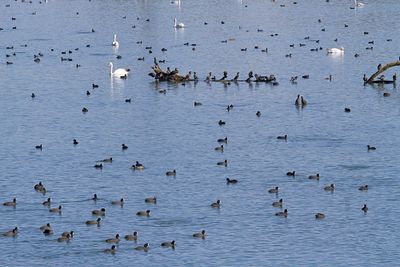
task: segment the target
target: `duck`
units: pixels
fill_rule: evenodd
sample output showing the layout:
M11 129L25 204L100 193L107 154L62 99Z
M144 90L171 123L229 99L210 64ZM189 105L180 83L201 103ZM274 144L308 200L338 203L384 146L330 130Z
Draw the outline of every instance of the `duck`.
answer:
M98 169L102 169L103 168L103 164L96 164L95 163L94 168Z
M96 161L99 162L108 163L112 163L113 162L113 158L111 157L109 158L107 158L102 160Z
M376 150L376 147L368 145L367 146L368 151L371 150Z
M288 216L288 212L286 208L282 213L282 211L280 212L275 213L275 216L284 217L286 218Z
M279 191L279 187L277 186L274 188L272 188L268 190L268 193L278 193Z
M101 208L100 210L94 210L92 211L92 215L99 216L105 216L105 210L106 212L105 208Z
M364 205L361 209L365 214L368 210L368 208L366 204L364 204Z
M120 242L120 238L119 234L116 234L115 238L110 238L105 240L105 242L110 243L118 243Z
M326 216L322 213L316 213L315 216L316 219L324 219L325 217Z
M74 234L74 231L66 231L62 233L61 236L68 236L69 234L69 238L73 238Z
M217 201L212 203L210 206L213 208L220 208L221 204L221 202L222 201L218 200Z
M284 136L278 136L277 139L280 140L287 140L287 135L282 135Z
M276 201L272 203L273 208L274 207L277 207L282 208L283 204L283 199L282 198L278 201Z
M143 170L145 169L144 165L140 163L137 161L135 161L137 162L130 167L134 170Z
M200 102L196 102L195 100L194 105L195 106L201 106L203 104Z
M138 246L134 248L135 250L147 252L150 248L148 243L146 243L142 246Z
M219 143L227 143L228 142L228 138L226 136L225 138L221 138L216 141Z
M97 218L97 220L89 220L84 223L87 225L96 225L100 226L101 218Z
M109 253L114 254L116 251L116 246L114 245L112 245L111 248L109 248L102 251L105 253Z
M260 117L261 116L261 112L259 111L257 111L256 114L257 117Z
M200 238L204 239L206 235L206 231L204 230L200 231L202 232L197 232L192 235L192 236L196 238Z
M73 145L78 145L80 143L75 139L73 139Z
M327 51L328 54L343 54L344 52L344 48L342 47L338 47L340 48L328 48Z
M346 108L343 110L347 113L350 113L351 111L351 109L350 108Z
M168 171L166 172L166 176L176 176L176 170L175 169L172 171Z
M333 192L335 189L335 185L333 184L331 184L324 187L325 192L326 191L329 191Z
M363 7L364 5L365 4L356 0L354 0L354 3L355 7Z
M121 78L126 78L128 75L130 71L130 69L127 69L119 68L115 70L113 70L113 63L111 62L109 62L109 72L110 76L115 76Z
M155 196L151 197L149 197L145 199L145 203L147 203L156 204L157 200Z
M226 178L227 185L228 184L234 184L238 183L238 180L234 179Z
M308 178L312 180L319 180L320 178L320 174L318 173L315 175L310 175Z
M297 172L293 171L291 172L287 172L286 175L289 176L295 176L295 173Z
M174 250L175 246L175 240L170 241L169 243L169 241L161 243L161 247L166 248L173 248Z
M14 201L8 202L4 202L3 205L4 206L16 207L17 204L16 199L15 197L13 200Z
M121 146L122 150L127 150L128 148L129 147L125 144L122 144Z
M35 184L34 188L35 190L40 192L45 190L45 188L43 184L42 183L42 182L37 183L39 184Z
M219 151L223 152L224 150L224 146L222 145L218 146L220 147L215 147L214 151L215 149L215 151Z
M60 204L59 207L55 208L49 209L49 212L56 213L61 213L62 207Z
M98 199L98 198L97 194L94 194L92 198L93 201L97 201Z
M18 228L16 226L15 228L6 232L2 233L3 236L8 237L14 237L16 236L18 232Z
M147 211L138 211L136 214L137 216L148 217L150 216L150 210L145 210Z
M222 166L223 166L227 167L228 163L228 161L226 160L218 162L217 161L217 165Z
M35 147L36 149L41 150L43 149L43 145L41 143L40 145L36 145Z
M237 72L235 76L232 80L233 81L237 82L239 78L239 72Z
M363 185L359 187L358 190L363 191L367 191L368 189L368 185Z
M111 204L114 205L121 205L121 207L124 203L124 199L122 198L119 200L115 200L111 201Z
M70 238L70 234L68 234L64 236L60 236L57 240L57 242L69 242Z
M221 126L226 124L227 123L221 120L219 120L218 124Z
M50 224L51 223L47 223L47 224L40 227L41 232L42 231L47 230L51 230L52 228Z
M184 23L180 22L178 23L176 18L174 18L174 28L184 28L185 27Z
M45 206L50 206L51 202L51 198L46 198L48 199L41 204Z
M139 234L135 231L136 232L132 232L134 233L132 234L125 235L125 240L130 241L137 241L138 235Z
M88 111L89 110L85 107L82 108L82 113L87 113ZM41 149L41 148L40 147L40 149Z
M117 40L117 36L118 35L114 34L113 39L112 46L118 48L119 46L119 42Z

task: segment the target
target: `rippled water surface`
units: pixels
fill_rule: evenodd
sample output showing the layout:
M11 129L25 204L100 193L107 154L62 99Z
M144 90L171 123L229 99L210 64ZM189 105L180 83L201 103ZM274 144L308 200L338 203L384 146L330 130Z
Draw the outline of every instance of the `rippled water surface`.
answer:
M395 86L363 86L362 74L372 75L377 65L398 60L400 53L399 0L365 0L364 8L350 9L354 1L331 0L265 1L180 0L180 4L164 0L145 1L57 0L24 2L5 0L0 3L0 147L0 202L17 199L17 208L0 206L0 232L19 226L17 238L0 237L0 266L103 266L107 265L186 266L395 266L400 258L399 207L400 96ZM161 67L179 68L181 72L196 71L201 81L182 84L155 83L149 75L154 56L166 62ZM238 70L244 79L248 72L276 75L279 85L244 83L226 85L217 82L209 83L202 82L209 70L219 78L225 69L232 78ZM111 246L103 241L117 234L124 235L139 231L138 243L122 240L115 255L103 254L103 250ZM127 80L109 78L107 65L111 60L116 67L130 68L131 72ZM105 207L106 214L100 227L85 225L84 221L96 219L90 211ZM270 205L281 198L289 213L288 219L273 216L280 210ZM54 206L63 205L62 214L52 214L41 203L49 196ZM68 244L55 241L61 232L75 230L75 237ZM305 109L296 109L293 102L298 94L304 95L309 104ZM346 49L343 56L327 56L324 49L341 46ZM54 227L54 235L45 237L38 229L48 222ZM93 168L95 161L110 157L114 159L101 170ZM35 192L32 187L41 180L48 190L46 196ZM228 136L223 153L214 151L218 139ZM176 250L161 248L159 243L176 239ZM144 171L134 171L129 168L137 159L147 167ZM192 234L203 229L208 232L205 240L192 238ZM174 17L186 24L185 30L172 28ZM110 205L110 200L125 198L124 208ZM136 211L151 209L150 218L136 217ZM132 249L147 242L151 248L148 253ZM117 50L111 47L113 33L118 35L120 46ZM146 204L143 199L153 195L157 197L157 205ZM319 183L306 178L315 173L322 174ZM324 185L336 184L334 193L323 191ZM221 199L221 209L211 209L210 203ZM238 179L238 185L226 185L226 177ZM326 219L316 221L313 215L318 212L325 213ZM279 186L279 194L269 194L266 189ZM176 177L166 177L165 171L177 170ZM34 63L33 55L43 53L40 63ZM358 186L368 184L370 189L366 192L359 191ZM95 203L89 199L96 192L101 199ZM300 78L294 85L288 80L296 74ZM360 210L364 203L370 208L366 215ZM377 151L367 151L367 144L377 146ZM286 143L275 137L288 134ZM226 168L215 163L228 159ZM293 178L285 175L294 169L297 175ZM395 73L395 67L385 74L389 78ZM204 105L193 107L193 101L200 101ZM225 111L228 104L235 106L230 112ZM225 126L218 126L219 119L227 122ZM81 111L84 106L90 111L85 115ZM316 52L309 51L320 46L323 50ZM166 95L159 93L158 89L167 89ZM344 113L344 107L351 108L351 113ZM121 143L130 147L122 152ZM74 147L72 139L77 139L80 143ZM43 143L43 151L34 149ZM61 56L74 61L60 61ZM331 74L332 81L325 80Z

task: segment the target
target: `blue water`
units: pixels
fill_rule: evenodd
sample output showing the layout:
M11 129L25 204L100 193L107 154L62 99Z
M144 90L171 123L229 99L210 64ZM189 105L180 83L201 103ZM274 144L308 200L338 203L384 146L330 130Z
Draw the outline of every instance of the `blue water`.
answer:
M395 266L400 258L399 203L400 96L395 86L363 86L362 75L374 73L377 65L398 60L400 49L399 0L365 0L364 8L350 9L354 1L298 0L296 5L291 1L203 1L181 0L180 4L158 0L150 1L50 0L45 3L4 0L0 8L0 111L0 203L17 198L17 208L0 206L0 233L16 227L20 229L17 238L0 237L0 266L103 266L107 265L186 266ZM181 72L196 71L202 80L210 70L219 78L225 69L231 78L238 70L243 78L250 72L276 75L280 85L239 83L227 86L217 83L156 84L148 75L154 56L167 62L162 67L179 68ZM103 250L111 246L103 241L119 232L120 236L139 231L138 243L122 240L115 255L104 254ZM110 79L107 65L111 60L115 67L131 68L131 72L127 80ZM107 211L100 227L84 225L86 220L95 220L90 211L104 207ZM280 209L272 207L271 203L282 198L289 214L287 219L274 216ZM41 203L49 196L55 202L51 207L63 206L62 214L51 214ZM306 108L298 110L293 104L297 94L303 94L309 103ZM341 46L345 48L344 56L326 56L325 48ZM75 236L68 244L55 241L62 232L74 230ZM47 222L53 226L54 235L46 237L38 229ZM214 151L218 139L227 136L228 140L223 153ZM102 170L93 169L96 160L113 157L113 164L105 163ZM49 192L44 196L34 191L33 187L41 180ZM144 171L133 171L129 168L137 159L147 167ZM160 248L160 242L176 240L176 250ZM172 27L174 17L185 23L187 28L176 30ZM110 200L125 198L124 208L110 205ZM111 47L113 33L118 35L120 46L117 51ZM151 209L150 218L136 217L136 211ZM192 233L207 230L206 240L192 238ZM147 242L151 245L147 253L132 249ZM337 187L333 193L325 192L322 187L333 182ZM157 205L146 204L143 199L153 195L157 197ZM311 75L293 84L289 81L291 76ZM322 174L319 183L306 178L315 173ZM226 185L226 177L238 179L238 185ZM268 188L280 186L279 195L267 193ZM219 198L223 206L217 210L209 206ZM325 213L326 219L316 221L313 215L318 212ZM165 171L177 170L176 177L165 177ZM40 63L34 63L33 55L43 53ZM358 186L368 184L370 189L366 192L359 191ZM95 192L101 199L95 203L89 200ZM288 134L288 141L279 141L276 136ZM215 163L225 159L229 162L226 168ZM364 203L370 208L366 215L360 210ZM367 151L367 144L377 146L377 151ZM286 172L295 170L298 176L286 177ZM232 103L235 107L228 113L224 107ZM61 56L72 58L72 62L59 60ZM193 107L193 101L201 101L203 106ZM129 146L129 150L121 151L122 142ZM218 126L219 119L226 121L226 126ZM158 93L158 89L167 89L167 94ZM81 111L84 106L90 111L85 115ZM390 78L396 68L385 73ZM351 113L344 113L345 106L351 108ZM72 143L73 138L80 142L76 147ZM324 47L318 53L309 50ZM43 151L34 148L43 143ZM390 92L390 97L383 97L383 92ZM194 50L186 42L197 45ZM92 83L100 87L92 90ZM261 110L261 118L254 114ZM151 45L152 55L146 48ZM145 61L136 60L144 55ZM331 74L332 81L325 80Z

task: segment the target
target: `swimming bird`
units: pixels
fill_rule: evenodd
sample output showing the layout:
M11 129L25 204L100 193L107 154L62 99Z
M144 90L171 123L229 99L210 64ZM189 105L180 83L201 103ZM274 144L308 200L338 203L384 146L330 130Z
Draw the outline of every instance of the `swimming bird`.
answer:
M137 216L148 217L150 216L150 210L145 210L147 211L138 211L136 214Z
M35 147L36 149L41 150L43 149L43 145L41 143L40 145L36 145Z
M97 220L89 220L84 223L87 225L96 225L100 226L101 218L97 218Z
M124 235L126 236L124 238L128 241L137 241L138 235L139 234L135 231L134 233L133 231L133 234Z
M228 142L228 138L226 137L224 138L218 139L217 142L220 143L227 143Z
M195 100L194 105L195 106L201 106L203 104L200 102L196 102Z
M16 226L15 228L6 232L2 233L3 236L10 237L14 237L16 236L18 232L18 228Z
M176 176L176 170L175 169L172 171L168 171L166 172L166 176Z
M324 219L325 217L326 216L322 213L316 213L315 216L316 219Z
M94 194L92 198L93 201L97 201L98 199L98 198L97 194Z
M74 234L74 231L68 231L70 232L66 231L62 233L61 236L68 236L69 234L69 238L73 238Z
M103 164L96 164L95 163L94 168L98 169L102 169L103 168Z
M37 191L43 191L45 188L43 184L42 183L42 182L37 183L39 184L35 184L34 189Z
M222 201L218 200L217 201L212 203L210 206L213 208L220 208L221 204L221 202Z
M75 139L73 139L73 145L78 145L80 143Z
M96 161L99 162L108 163L112 163L113 162L113 158L111 157L109 158L107 158L102 160Z
M47 229L52 229L51 225L49 224L51 223L47 223L47 224L40 227L40 230L43 231Z
M325 192L326 191L328 191L333 192L335 189L335 185L333 184L331 184L324 187Z
M176 18L174 18L174 28L184 28L185 27L184 23L180 22L178 23Z
M239 77L239 72L237 72L235 76L232 80L232 81L236 81L234 82L238 81Z
M218 146L220 147L215 147L214 151L215 149L215 151L219 151L223 152L224 150L224 146L222 145Z
M340 48L328 48L327 51L328 54L343 54L344 52L344 48L342 47L338 47Z
M146 243L142 246L138 246L134 248L135 250L147 252L150 248L148 243Z
M354 0L354 3L355 7L363 7L364 5L365 4L356 0Z
M320 174L318 173L315 175L310 175L308 178L312 180L319 180L320 178Z
M111 76L115 76L121 78L126 78L128 76L130 69L127 69L119 68L115 70L113 70L113 63L111 62L109 62L109 72Z
M272 203L273 208L274 207L277 207L282 208L283 204L283 199L278 200L280 201L276 201Z
M204 239L206 235L206 231L204 230L203 230L200 232L194 233L192 236L196 238L200 238Z
M50 206L51 202L51 198L46 198L48 199L41 204L45 206Z
M119 42L117 40L117 36L118 35L114 34L112 45L114 47L118 48L119 46Z
M161 243L161 247L166 248L173 248L174 250L175 246L175 240L170 241Z
M99 216L105 216L105 210L106 212L105 208L101 208L100 210L94 210L92 211L92 215Z
M369 189L368 186L369 185L363 185L359 187L358 190L363 191L367 191Z
M285 175L290 176L295 176L295 171L291 171L293 172L287 172L287 174Z
M371 150L376 150L376 147L368 145L367 146L368 151Z
M135 161L137 162L130 167L134 170L143 170L145 169L144 165L140 163L137 161Z
M238 183L238 180L234 179L226 178L227 185L228 184L234 184Z
M218 124L221 126L226 124L227 123L221 120L219 120ZM228 105L228 107L229 107L229 106ZM229 109L228 108L228 110L229 110Z
M260 117L261 116L261 112L259 111L257 111L256 114L257 117Z
M114 245L111 246L113 247L103 250L104 253L109 253L114 254L116 251L116 246Z
M46 229L45 229L42 231L44 235L52 235L53 234L53 230L50 228Z
M284 136L278 136L277 139L280 140L287 140L287 135L282 135Z
M114 205L121 205L121 207L124 203L124 199L122 198L119 200L115 200L111 201L111 204Z
M121 145L122 149L123 150L127 150L128 148L128 146L124 144Z
M368 208L366 204L365 203L361 210L365 213L368 211Z
M279 191L279 187L277 186L274 188L272 188L268 190L268 193L278 193Z
M287 218L288 214L288 212L286 208L282 213L282 211L280 212L275 213L275 216L283 217Z
M303 98L305 97L301 96L301 103L303 107L307 105L309 103Z
M17 203L16 200L16 198L14 198L13 201L9 202L5 202L4 201L3 206L8 206L15 207Z
M116 234L115 238L110 238L105 240L105 242L110 243L118 243L120 242L120 238L119 234Z
M351 109L350 108L346 108L343 110L347 113L350 113L351 111Z
M49 212L56 213L61 213L62 207L60 204L57 208L55 208L49 209Z
M149 197L145 199L145 203L147 203L156 204L157 200L155 196L153 197Z
M217 165L222 166L223 166L227 167L228 163L228 161L226 160L218 162L217 161Z

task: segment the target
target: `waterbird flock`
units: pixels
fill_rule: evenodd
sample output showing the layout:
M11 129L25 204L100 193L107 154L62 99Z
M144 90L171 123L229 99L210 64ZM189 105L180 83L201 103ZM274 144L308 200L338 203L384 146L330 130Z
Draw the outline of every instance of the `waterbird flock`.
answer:
M272 85L279 85L276 81L275 75L267 75L253 74L252 70L247 75L246 79L240 80L240 73L236 72L234 77L228 79L228 74L225 70L220 79L216 79L211 72L203 79L207 82L215 81L230 85L236 82L261 82L272 83ZM159 65L161 61L154 60L154 76L158 81L162 80L172 82L190 82L199 80L196 73L190 71L185 75L180 75L178 69L171 71L167 67L167 70L163 70ZM56 240L59 242L73 242L74 239L79 239L79 234L74 231L62 229L53 229L50 223L46 223L38 228L46 235L52 235L55 231L61 234ZM105 216L107 207L90 211L88 209L87 214L100 217L98 218L81 222L87 225L101 226L103 222L101 217ZM62 205L56 204L53 206L53 198L48 197L42 204L48 209L50 213L64 213L69 212ZM112 77L126 79L130 73L130 69L120 68L114 70L112 62L109 62L109 75ZM110 248L106 248L103 252L110 253L116 253L122 238L118 233L114 236L106 239L103 241L110 244L116 244ZM5 237L12 237L17 238L20 230L17 226L10 226L1 234ZM95 161L92 168L101 169L114 162L113 157ZM218 152L223 152L228 145L228 137L217 139L218 146L213 149ZM298 94L294 102L294 107L305 107L308 103L302 95ZM38 184L34 185L34 190L46 196L48 191L40 181ZM337 190L336 184L330 183L321 188L325 191L332 193L340 189L340 184ZM17 197L9 201L3 203L4 208L10 207L18 209L20 205L17 205ZM205 239L207 235L205 230L193 233L188 233L189 237ZM327 48L327 54L344 54L344 47L337 48ZM275 186L265 190L268 193L278 195L284 189L279 186ZM164 201L154 196L144 199L145 203L152 204L158 204ZM126 241L136 241L140 238L137 231L132 234L128 234L124 236ZM150 243L142 243L144 244L134 247L134 250L148 252L150 249ZM119 199L108 201L111 206L123 206L125 203L124 197ZM306 177L307 175L298 171L290 171L285 174L296 179L301 176ZM136 216L145 217L153 216L151 210L141 210L136 212ZM144 165L137 160L130 168L135 171L138 170L145 171ZM240 182L236 179L223 177L221 181L225 179L226 184L240 186ZM175 248L175 240L162 242L159 246L166 248ZM283 208L287 203L281 198L277 201L273 201L272 206L278 208ZM212 208L223 209L222 201L218 199L208 205ZM274 214L278 217L287 218L289 215L288 208ZM178 175L176 169L165 171L165 176L169 176L172 178ZM325 214L318 211L310 215L319 220L325 218ZM276 135L276 139L280 141L288 141L288 134ZM228 167L228 159L222 159L215 164L219 166ZM320 181L320 174L318 173L307 176L310 180ZM46 148L46 144L39 144L34 146L36 150L45 152ZM182 22L178 23L175 17L174 22L174 28L178 28L182 29L186 27ZM117 48L120 46L115 33L111 46ZM43 58L45 54L39 53L34 56L35 63L40 63L40 58ZM360 210L367 214L368 209L367 204L360 203ZM360 185L357 190L366 191L369 189L368 185ZM373 152L377 148L367 144L367 152ZM99 199L96 193L93 197L87 200L96 202ZM72 58L61 56L61 61L72 61ZM61 55L74 54L71 50L61 52ZM220 119L217 124L223 127L227 123ZM296 82L298 76L293 76L289 79L292 83ZM308 74L296 74L305 79L309 79ZM128 145L123 143L121 146L122 150L128 150ZM72 144L75 146L81 144L74 138ZM364 5L360 2L355 1L355 6L360 7ZM90 111L84 106L81 112L86 113ZM320 51L323 47L317 47L310 51ZM232 110L234 106L232 104L227 106L228 111ZM7 58L16 57L15 53L7 55ZM194 106L202 106L201 102L194 102ZM225 199L223 205L229 205L229 199ZM10 66L14 62L6 60L6 64ZM92 89L98 88L98 85L92 83ZM241 52L246 52L248 48L241 48ZM256 115L261 117L261 112L257 110ZM292 53L284 55L288 58L292 56ZM125 102L130 103L132 99L126 99ZM300 42L299 47L307 46ZM9 49L14 51L14 46L10 46ZM191 46L193 50L197 45L193 44ZM263 52L267 53L269 49L265 48ZM32 93L31 98L36 97L36 94ZM350 109L346 108L345 111L350 113ZM304 40L311 40L308 36ZM167 49L163 49L162 52L167 52ZM319 44L319 39L314 42ZM263 32L259 28L257 32ZM149 47L148 52L153 51ZM90 95L90 91L87 91L87 95ZM235 145L229 142L229 146ZM139 58L143 61L145 57ZM185 29L190 31L190 27ZM95 32L93 28L90 32ZM19 199L24 197L17 196Z

